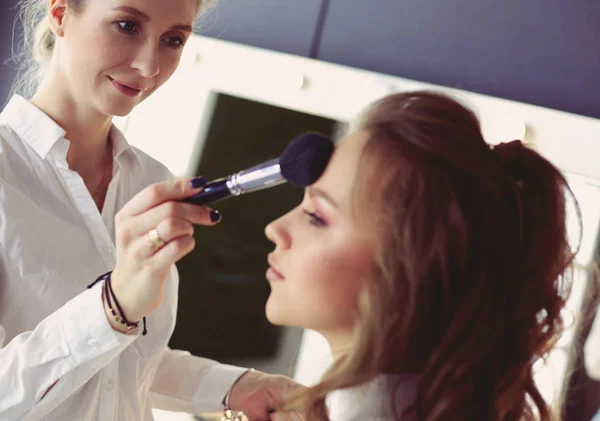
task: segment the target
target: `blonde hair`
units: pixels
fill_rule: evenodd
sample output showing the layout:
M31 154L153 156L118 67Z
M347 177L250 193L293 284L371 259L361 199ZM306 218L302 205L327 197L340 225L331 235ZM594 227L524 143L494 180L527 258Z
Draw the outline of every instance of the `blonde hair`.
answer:
M47 18L48 0L20 0L19 9L14 27L20 22L23 32L19 51L14 51L14 33L13 37L13 60L20 68L12 88L11 95L17 93L30 98L37 88L43 76L43 69L50 59L54 47L55 39Z
M42 80L46 66L52 58L56 37L52 30L47 16L49 4L49 0L20 0L19 9L13 30L13 44L12 59L17 65L19 70L10 94L20 94L29 99L34 94ZM198 17L216 5L217 0L198 0ZM14 32L18 21L23 29L22 40L19 51L14 50ZM82 13L86 0L67 0L68 7L76 13Z
M545 357L560 336L563 326L561 314L572 280L572 263L576 252L568 244L566 222L566 197L574 197L563 175L544 158L517 140L491 149L484 141L476 114L449 97L432 92L411 92L387 96L369 107L359 128L369 135L359 166L362 176L356 186L355 203L360 221L368 221L379 241L372 272L361 295L354 344L349 354L334 364L319 384L292 398L285 407L305 410L310 420L328 420L324 402L327 392L364 383L383 373L418 374L417 398L412 407L401 410L415 412L417 421L435 421L467 419L477 421L550 421L554 415L539 391L533 377L533 364ZM392 407L396 385L390 385L388 401ZM398 419L402 419L399 408L391 407Z

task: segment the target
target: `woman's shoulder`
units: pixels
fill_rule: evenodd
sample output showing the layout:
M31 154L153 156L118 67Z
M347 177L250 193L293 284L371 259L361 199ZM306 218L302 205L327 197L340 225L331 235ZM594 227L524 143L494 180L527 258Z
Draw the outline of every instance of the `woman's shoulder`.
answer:
M4 170L5 163L6 157L7 143L9 135L9 131L10 129L7 125L0 122L0 178Z
M416 421L414 411L409 410L416 400L418 377L410 375L380 375L368 383L345 389L335 390L328 395L328 403L331 421Z
M6 143L14 139L17 135L7 120L3 118L3 115L0 111L0 147L5 146Z
M8 155L14 155L16 154L11 154L11 151L16 152L21 149L25 149L23 143L18 135L9 124L0 118L0 166L3 166L7 161L14 163L15 159L22 154L17 154L11 157Z
M50 149L65 133L64 129L51 118L25 98L19 95L14 95L0 112L0 154L5 162L10 163L14 167L17 161L27 164L29 159L36 154L43 160Z
M0 156L2 156L6 149L7 144L11 136L12 135L10 126L8 124L4 123L0 120Z

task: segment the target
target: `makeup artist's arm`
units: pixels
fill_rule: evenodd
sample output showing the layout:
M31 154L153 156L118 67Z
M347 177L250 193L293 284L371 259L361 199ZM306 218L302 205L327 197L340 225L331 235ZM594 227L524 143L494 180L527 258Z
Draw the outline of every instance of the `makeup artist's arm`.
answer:
M166 349L151 389L152 406L161 409L192 413L213 412L223 410L222 402L229 391L229 406L235 410L241 410L251 419L270 419L271 412L280 407L285 397L302 386L287 377L280 375L272 375L258 371L221 364L214 361L193 356L186 352ZM276 415L278 420L299 420L298 414L286 413Z
M192 413L213 412L222 410L224 398L232 385L248 369L222 364L212 360L191 355L189 352L166 348L163 353L161 361L150 390L150 395L152 402L152 406L159 409Z
M223 409L222 402L234 381L248 369L224 365L212 360L193 356L189 352L176 350L165 347L160 356L160 362L150 388L150 397L153 407L164 410L193 413L210 412L218 411ZM169 287L176 287L179 283L179 275L177 269L173 264L170 272ZM176 301L172 303L165 303L169 307L176 308L177 292L171 292L168 299Z
M101 290L99 286L92 289L87 290L75 297L42 321L32 330L18 334L5 344L7 333L6 328L0 325L0 419L4 421L32 419L38 419L46 415L63 402L134 340L135 336L123 335L113 330L105 315L101 298Z

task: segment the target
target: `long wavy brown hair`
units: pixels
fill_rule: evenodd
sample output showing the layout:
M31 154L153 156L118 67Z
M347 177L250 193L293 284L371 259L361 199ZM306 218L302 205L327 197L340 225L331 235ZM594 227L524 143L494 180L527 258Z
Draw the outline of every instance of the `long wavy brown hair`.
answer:
M580 210L564 177L550 162L518 141L490 147L484 140L476 114L449 96L431 92L413 92L389 95L368 107L357 129L368 134L355 186L357 221L367 221L379 240L371 277L365 284L360 298L354 342L350 351L326 372L320 383L287 401L286 408L301 408L310 420L328 420L324 400L329 391L364 383L383 373L413 373L418 375L417 398L411 409L419 421L463 420L492 421L547 421L555 418L534 382L533 363L546 356L563 331L561 312L570 289L574 254L567 239L566 214L568 195L572 196L578 214ZM390 387L390 403L395 391ZM393 409L399 420L401 411Z

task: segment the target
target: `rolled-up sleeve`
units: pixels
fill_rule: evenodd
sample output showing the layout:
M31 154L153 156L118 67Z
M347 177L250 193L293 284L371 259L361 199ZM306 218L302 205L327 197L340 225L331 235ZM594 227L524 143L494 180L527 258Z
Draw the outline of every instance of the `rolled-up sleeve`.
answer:
M93 288L85 291L72 299L37 325L35 329L15 336L10 342L4 345L5 329L0 326L0 408L0 419L4 421L36 418L45 415L65 400L135 340L135 336L121 334L113 330L106 317L101 297L101 283Z
M150 392L153 407L164 410L196 413L217 411L223 408L222 402L231 386L240 376L249 369L219 363L213 360L194 356L187 352L165 348L161 361L153 382Z

